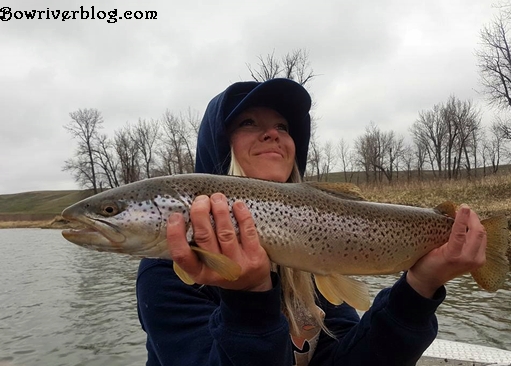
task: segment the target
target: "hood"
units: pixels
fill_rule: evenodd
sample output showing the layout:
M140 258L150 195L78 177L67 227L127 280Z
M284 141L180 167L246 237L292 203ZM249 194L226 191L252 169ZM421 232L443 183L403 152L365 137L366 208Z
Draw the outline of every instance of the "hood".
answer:
M296 159L301 177L305 173L310 134L310 117L309 112L311 105L311 99L309 94L303 86L289 79L276 78L263 82L250 81L234 83L211 100L207 107L199 129L197 145L195 172L200 173L218 174L223 175L227 174L231 159L229 141L226 131L229 124L239 113L251 106L263 106L274 109L280 113L288 122L290 135L294 140L296 148Z

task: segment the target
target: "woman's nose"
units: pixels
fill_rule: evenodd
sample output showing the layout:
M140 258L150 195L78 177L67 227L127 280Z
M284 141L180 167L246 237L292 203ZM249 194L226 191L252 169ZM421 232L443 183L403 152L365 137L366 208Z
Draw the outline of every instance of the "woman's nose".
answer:
M262 135L262 141L264 141L273 140L278 141L279 137L279 134L276 128L269 128L264 131Z

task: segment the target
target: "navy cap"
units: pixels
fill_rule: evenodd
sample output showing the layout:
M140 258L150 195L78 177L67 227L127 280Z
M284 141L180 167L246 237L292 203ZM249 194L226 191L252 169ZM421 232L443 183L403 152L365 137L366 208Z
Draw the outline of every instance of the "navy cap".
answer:
M277 78L262 82L248 81L235 83L211 100L207 108L199 130L196 160L196 171L205 173L226 174L228 165L230 150L227 132L230 122L239 114L250 107L265 107L273 109L280 113L288 122L290 136L292 137L296 148L296 160L301 177L305 172L310 135L310 117L309 112L311 105L311 97L304 87L293 80L282 78Z

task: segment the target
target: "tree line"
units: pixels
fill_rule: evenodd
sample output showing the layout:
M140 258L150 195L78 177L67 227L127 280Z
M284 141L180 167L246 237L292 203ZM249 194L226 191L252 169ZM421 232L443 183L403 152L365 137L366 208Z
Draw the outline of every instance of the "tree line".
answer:
M93 189L96 193L105 188L113 188L125 184L152 177L167 175L190 173L194 171L195 150L199 121L198 113L190 110L185 113L175 114L168 110L164 112L160 119L140 119L134 124L127 124L114 132L114 136L110 137L101 132L104 122L100 112L96 109L80 109L70 113L71 120L65 127L77 141L77 146L74 157L65 161L63 169L72 173L76 182L82 187Z
M306 175L307 179L328 180L333 171L341 172L344 181L353 182L356 172L361 172L366 183L391 183L397 180L425 179L426 174L436 179L446 179L473 178L479 175L496 174L502 165L510 163L511 122L505 115L511 104L511 53L508 36L511 23L511 4L499 3L499 13L492 22L481 29L481 43L476 53L482 90L489 104L501 111L488 126L483 126L481 120L481 110L469 100L461 100L454 95L434 105L429 110L418 111L418 116L409 128L407 136L394 131L384 131L374 122L370 122L363 133L350 143L342 139L335 141L319 141L317 134L317 121L314 117L314 103L311 111L312 121L312 130ZM65 127L77 141L76 155L66 161L63 169L72 173L75 179L82 187L91 188L96 191L156 176L189 173L194 171L195 150L200 117L199 113L191 110L181 114L166 110L159 119L140 119L134 124L128 123L110 137L101 133L104 121L98 109L80 109L70 113L71 120ZM308 51L299 48L279 58L273 53L258 57L258 65L246 65L254 81L263 81L281 76L294 80L310 90L310 83L316 76L310 64Z

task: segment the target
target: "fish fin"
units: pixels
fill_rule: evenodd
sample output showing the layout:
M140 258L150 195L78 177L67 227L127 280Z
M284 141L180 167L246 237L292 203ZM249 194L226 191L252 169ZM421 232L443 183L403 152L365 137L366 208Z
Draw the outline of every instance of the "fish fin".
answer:
M188 275L188 273L184 271L181 267L174 262L173 261L173 265L174 271L179 278L186 284L188 285L192 285L196 282Z
M486 262L483 266L471 272L472 276L479 286L488 291L494 292L503 286L508 272L511 270L510 265L510 257L511 251L509 239L508 220L506 216L496 216L480 221L486 230L487 236Z
M311 187L344 199L361 200L366 200L361 191L359 187L353 184L349 183L320 182L314 182L303 182Z
M456 214L456 206L453 202L449 201L445 201L434 208L439 212L439 213L443 215L451 218L455 218Z
M370 300L368 288L365 283L352 278L337 274L331 274L326 276L314 275L316 285L321 294L331 303L335 305L339 305L345 302L356 309L361 310L368 310L370 306Z
M238 279L241 274L241 266L226 256L222 254L209 252L199 247L195 246L191 246L191 248L198 256L201 261L207 266L215 271L221 276L226 279L230 281L234 281Z

